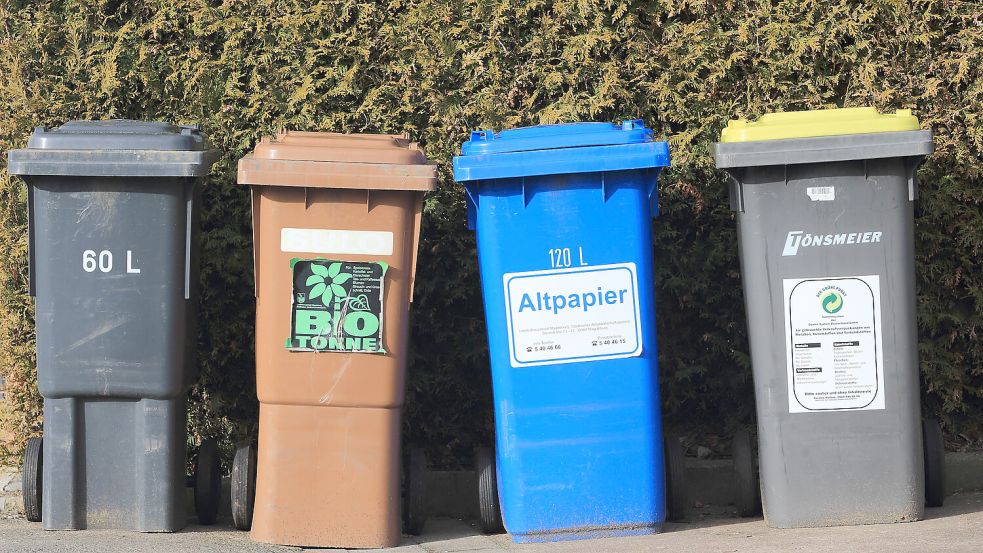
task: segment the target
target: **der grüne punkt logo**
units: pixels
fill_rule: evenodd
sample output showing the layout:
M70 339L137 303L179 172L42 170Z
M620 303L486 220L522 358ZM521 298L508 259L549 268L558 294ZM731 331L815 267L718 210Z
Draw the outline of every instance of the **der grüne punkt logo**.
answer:
M834 314L838 312L842 309L844 302L844 294L842 290L838 288L827 287L820 291L819 295L822 308L827 314Z

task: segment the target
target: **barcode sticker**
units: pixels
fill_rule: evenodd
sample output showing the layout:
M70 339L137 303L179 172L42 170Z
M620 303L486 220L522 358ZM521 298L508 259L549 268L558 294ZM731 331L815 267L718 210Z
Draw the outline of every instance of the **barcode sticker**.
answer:
M835 198L835 188L831 186L825 187L807 187L806 192L812 201L833 201Z

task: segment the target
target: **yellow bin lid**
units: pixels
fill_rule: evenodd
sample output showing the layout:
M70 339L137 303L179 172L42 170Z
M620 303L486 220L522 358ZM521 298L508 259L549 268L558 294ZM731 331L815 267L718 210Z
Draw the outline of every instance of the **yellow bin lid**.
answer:
M874 133L920 130L918 119L908 109L898 110L892 114L880 114L874 107L855 107L834 109L771 113L761 116L758 120L751 122L743 118L730 121L721 134L720 142L746 142Z

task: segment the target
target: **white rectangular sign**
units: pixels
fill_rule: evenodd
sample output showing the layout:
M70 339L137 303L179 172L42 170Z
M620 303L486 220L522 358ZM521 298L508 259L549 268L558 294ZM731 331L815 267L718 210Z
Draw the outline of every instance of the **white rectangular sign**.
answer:
M642 352L642 333L640 323L636 265L631 263L503 274L511 366L517 367L591 361L639 356Z
M835 188L832 186L824 186L822 187L806 187L806 193L812 201L835 201Z
M393 233L386 231L367 231L291 228L281 228L281 251L299 253L372 255L377 256L388 256L393 254Z
M885 404L880 309L879 277L875 275L850 277L783 280L784 295L789 413L885 409Z

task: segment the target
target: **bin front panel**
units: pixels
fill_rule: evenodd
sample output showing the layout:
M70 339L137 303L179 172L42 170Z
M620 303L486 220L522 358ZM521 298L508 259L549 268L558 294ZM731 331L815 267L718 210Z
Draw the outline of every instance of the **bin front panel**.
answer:
M263 542L304 546L355 548L395 547L399 544L400 528L399 510L400 484L400 409L295 405L277 405L262 403L260 407L260 424L255 507L251 537Z
M44 400L43 484L42 521L45 530L126 529L145 532L174 532L186 525L186 487L185 482L187 429L186 398L182 396L169 399L65 398Z
M44 397L98 396L143 398L170 398L183 394L196 373L190 359L193 308L186 295L193 287L186 272L194 260L191 210L194 180L165 178L124 179L99 177L29 177L32 193L33 259L36 288L36 320L39 389Z
M409 285L415 242L415 216L423 195L418 192L261 186L257 187L254 225L258 225L256 256L257 274L257 393L261 402L282 404L381 407L399 407L403 402L408 334ZM385 262L388 266L383 285L382 344L386 353L366 353L331 351L292 351L284 344L291 332L291 307L294 300L292 259L312 259L316 258L354 262Z
M744 211L738 213L739 241L757 405L763 502L769 524L780 527L822 526L915 520L922 517L924 501L913 258L913 218L908 179L912 166L900 157L876 160L745 168L741 178Z
M650 192L659 170L545 176L485 181L468 186L477 203L476 229L492 370L497 436L498 482L505 526L517 541L528 541L544 534L570 533L588 535L614 529L638 529L660 525L664 519L664 489L652 264ZM639 348L632 356L588 361L566 359L552 364L512 364L505 275L541 271L584 271L632 263L637 277ZM620 268L603 277L621 288ZM552 293L548 278L529 289ZM582 351L568 357L585 357Z

